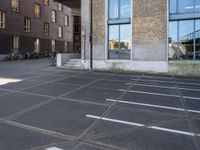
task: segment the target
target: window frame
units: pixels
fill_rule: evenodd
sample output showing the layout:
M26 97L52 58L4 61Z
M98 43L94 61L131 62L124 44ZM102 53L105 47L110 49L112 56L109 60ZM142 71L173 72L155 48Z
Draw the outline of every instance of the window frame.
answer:
M56 23L57 21L57 11L56 10L52 10L51 13L51 22ZM54 17L53 15L54 12Z
M11 10L14 12L18 13L20 10L20 0L17 0L17 3L19 5L15 6L13 4L13 0L11 0ZM16 0L15 0L15 1L16 1Z
M40 19L41 17L41 13L42 7L41 9L41 4L38 3L34 3L34 14L35 18L36 18ZM37 13L37 5L39 9L39 16Z
M5 29L6 27L6 11L0 10L0 29Z
M19 50L19 46L20 48L19 44L20 44L19 40L20 40L18 35L13 35L12 38L12 49L15 50ZM17 47L15 42L16 42L15 40L17 39L17 45ZM15 46L16 46L16 47L15 48Z
M69 24L69 15L65 15L64 20L65 27L66 25L68 28Z
M44 0L44 4L45 6L49 6L49 0Z
M59 38L63 38L64 34L63 26L59 26L58 31L58 36Z
M107 31L106 40L107 38L106 47L106 60L108 60L115 61L113 60L122 61L131 61L132 59L132 49L133 51L132 44L132 37L133 39L132 34L133 30L131 27L131 43L130 41L131 47L130 52L129 56L130 55L128 59L124 58L124 59L121 58L117 59L113 58L109 58L109 50L110 52L109 45L109 27L113 25L119 25L119 37L120 35L120 26L123 25L128 24L126 25L130 24L132 28L132 20L133 12L132 10L133 6L133 2L134 1L130 0L131 4L131 13L130 11L131 15L131 16L127 18L120 18L121 12L120 14L121 7L120 9L121 5L120 4L122 0L117 0L118 2L118 18L110 18L110 9L109 11L110 5L110 0L107 1L107 6L106 8L107 10L106 23L107 21L106 26ZM119 50L121 50L120 48ZM119 39L120 41L120 38Z
M49 36L49 34L50 24L48 22L44 22L44 29L43 27L44 34L45 36ZM48 29L46 33L46 26L47 24Z
M29 33L31 32L31 18L30 17L26 17L25 15L24 20L24 32ZM28 23L28 21L29 21L29 22Z

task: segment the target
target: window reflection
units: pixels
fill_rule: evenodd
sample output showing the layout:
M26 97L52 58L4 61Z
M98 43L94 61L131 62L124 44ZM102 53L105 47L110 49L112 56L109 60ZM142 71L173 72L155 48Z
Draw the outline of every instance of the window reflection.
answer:
M193 51L194 44L193 46L194 42L194 22L193 20L189 20L187 21L180 21L179 24L179 49L181 50L179 50L180 59L193 59L194 49Z
M195 40L196 47L195 45L196 51L195 49L196 59L200 59L200 20L196 20L196 23L195 28L196 26L195 33L195 38L196 42Z
M109 59L130 59L131 41L131 25L129 24L127 25L113 25L109 27Z
M131 1L129 0L121 0L120 7L120 18L130 18L131 16Z
M170 14L177 13L177 0L170 0Z
M119 18L119 12L118 14L119 10L119 5L118 1L120 0L109 0L109 18Z
M193 0L179 0L179 8L178 6L179 10L179 13L192 13L194 10L194 5Z
M169 59L178 59L178 52L179 54L178 49L178 22L176 21L172 22L170 22L169 25Z

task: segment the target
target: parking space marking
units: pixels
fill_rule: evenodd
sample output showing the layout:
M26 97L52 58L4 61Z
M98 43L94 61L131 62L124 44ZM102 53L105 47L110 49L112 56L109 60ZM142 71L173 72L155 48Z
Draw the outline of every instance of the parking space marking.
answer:
M46 150L63 150L65 149L61 149L56 147L52 147L50 148L46 148Z
M137 123L126 121L120 120L109 118L98 116L91 115L87 114L86 117L88 118L100 120L107 121L115 123L125 124L128 125L140 127L144 127L147 125L143 124ZM155 126L147 126L148 129L152 129L161 131L173 133L185 135L190 136L199 136L200 138L200 134L193 134L195 133L188 132L177 130L166 128L159 127Z
M138 84L133 84L135 85L147 87L152 87L161 88L172 89L176 89L176 87L170 86L162 86L150 84L144 84L136 83ZM195 91L199 92L200 90L200 89L188 88L179 87L179 89L184 90L193 91ZM133 83L126 83L124 84L130 85Z
M178 95L174 95L166 94L158 93L148 92L140 91L128 90L128 92L132 93L136 93L147 94L151 95L164 96L172 97L176 97L180 98L180 96ZM200 100L200 97L195 97L183 96L183 98L192 99L196 100ZM118 89L118 91L119 91L123 92L127 90L122 89Z
M136 105L150 107L159 108L172 110L181 111L185 111L185 109L179 108L169 107L167 106L155 105L143 103L139 103L127 101L116 100L112 99L106 99L106 101L115 102L117 102L125 104ZM186 111L194 113L199 113L200 115L200 111L196 110L192 110L188 109Z
M174 81L166 81L158 80L152 79L154 80L143 79L139 79L139 81L144 81L151 82L164 83L170 83L174 84ZM178 84L193 85L195 85L200 86L200 83L187 82L183 82L177 81Z

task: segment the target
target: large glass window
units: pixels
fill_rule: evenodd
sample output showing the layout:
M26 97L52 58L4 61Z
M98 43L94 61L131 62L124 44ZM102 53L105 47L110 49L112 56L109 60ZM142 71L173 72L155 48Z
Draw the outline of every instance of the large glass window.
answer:
M37 18L41 18L41 5L39 4L35 4L35 17Z
M179 53L180 59L193 59L194 49L193 50L194 46L194 20L187 20L185 21L179 21Z
M169 59L178 59L178 52L179 54L178 49L178 22L176 21L172 21L174 22L170 22L169 25Z
M179 5L178 10L178 12L181 13L192 13L194 10L194 1L192 0L179 0L178 7Z
M195 27L195 53L196 59L200 59L200 20L196 20Z
M19 49L19 36L14 35L13 37L12 35L12 48L15 49Z
M111 59L130 59L130 53L132 45L131 44L132 35L131 34L132 29L131 24L131 0L109 0L109 10L108 29L108 33L109 39L108 44L109 42L108 49L108 58ZM114 18L114 22L113 20Z
M109 0L109 18L119 18L119 4L118 0Z
M177 13L177 0L170 0L169 3L170 7L169 5L170 9L170 14L171 14Z

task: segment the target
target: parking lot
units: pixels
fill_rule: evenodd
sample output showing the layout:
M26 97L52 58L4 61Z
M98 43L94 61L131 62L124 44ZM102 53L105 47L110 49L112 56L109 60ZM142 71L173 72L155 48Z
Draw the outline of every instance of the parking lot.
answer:
M0 149L3 150L200 150L200 79L192 79L176 78L172 76L167 77L148 75L141 73L123 74L117 73L95 72L57 69L53 67L50 67L47 60L32 60L28 61L4 62L0 63Z

